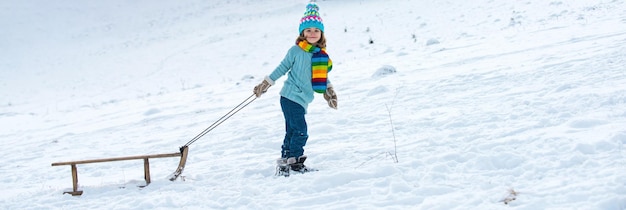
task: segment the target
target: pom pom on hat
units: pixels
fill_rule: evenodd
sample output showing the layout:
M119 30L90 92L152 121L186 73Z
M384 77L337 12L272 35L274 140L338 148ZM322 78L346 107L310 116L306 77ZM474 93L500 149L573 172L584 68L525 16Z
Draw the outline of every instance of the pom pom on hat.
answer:
M303 17L301 19L299 27L299 33L300 33L307 28L314 27L320 29L323 33L324 29L324 26L322 22L322 19L319 14L319 8L317 4L313 2L311 2L306 6L306 10Z

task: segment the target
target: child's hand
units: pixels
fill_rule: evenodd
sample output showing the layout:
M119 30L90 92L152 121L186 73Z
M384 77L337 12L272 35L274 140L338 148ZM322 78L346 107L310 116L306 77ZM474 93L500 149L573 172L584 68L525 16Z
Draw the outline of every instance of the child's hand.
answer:
M329 107L334 108L332 109L337 109L338 104L337 103L337 97L335 92L332 86L328 86L330 87L327 87L325 94L324 92L324 97L325 99L328 103Z
M253 91L256 96L256 97L260 97L262 94L266 92L273 83L273 81L267 77L260 83L260 84L254 87Z

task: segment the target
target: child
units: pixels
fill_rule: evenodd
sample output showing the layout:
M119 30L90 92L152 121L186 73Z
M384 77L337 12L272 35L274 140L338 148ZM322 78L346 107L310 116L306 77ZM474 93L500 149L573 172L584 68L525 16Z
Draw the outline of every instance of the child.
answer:
M279 169L288 174L289 169L296 171L304 172L308 170L303 164L306 159L303 148L308 138L305 116L308 104L313 101L314 92L322 94L331 108L337 109L337 97L331 83L327 78L327 74L332 68L332 62L325 50L326 42L324 35L324 26L318 12L319 8L315 3L309 3L299 25L299 35L294 46L290 48L279 66L258 85L254 87L254 92L258 98L278 79L284 75L289 75L280 93L280 102L286 125L286 132L282 146L281 158L277 160L279 166L286 166Z

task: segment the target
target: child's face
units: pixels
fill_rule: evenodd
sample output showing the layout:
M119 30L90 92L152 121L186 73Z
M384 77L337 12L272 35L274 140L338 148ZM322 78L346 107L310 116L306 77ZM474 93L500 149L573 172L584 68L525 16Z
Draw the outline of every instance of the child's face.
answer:
M304 35L304 36L306 39L310 44L314 44L318 42L321 38L321 30L317 29L319 28L310 27L312 28L308 28L303 31Z

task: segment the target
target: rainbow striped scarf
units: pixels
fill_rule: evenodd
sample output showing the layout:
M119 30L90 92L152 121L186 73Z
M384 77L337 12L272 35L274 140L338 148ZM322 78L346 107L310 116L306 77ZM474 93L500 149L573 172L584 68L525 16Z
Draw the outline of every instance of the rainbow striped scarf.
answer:
M327 84L327 74L331 71L332 67L332 61L329 57L324 48L320 48L316 46L309 44L305 39L296 44L306 52L313 53L311 62L312 70L312 86L314 91L318 93L322 93L322 94L326 92Z

